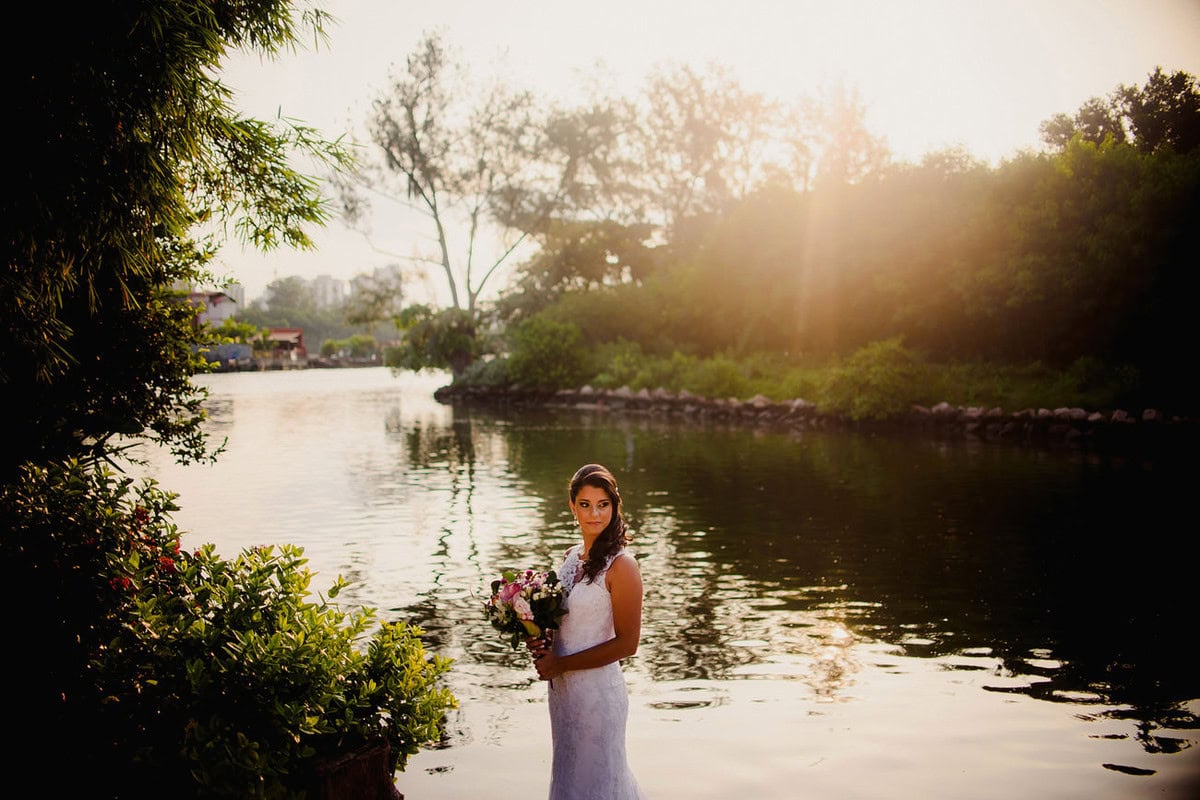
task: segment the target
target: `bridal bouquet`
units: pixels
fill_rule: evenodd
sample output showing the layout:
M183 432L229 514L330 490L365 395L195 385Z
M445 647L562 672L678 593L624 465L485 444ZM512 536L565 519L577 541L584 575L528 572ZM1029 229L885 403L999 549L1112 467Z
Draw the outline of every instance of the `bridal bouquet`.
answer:
M484 605L485 615L495 629L509 638L512 648L516 650L526 637L538 638L544 636L546 631L557 629L561 618L567 612L563 605L564 593L555 571L541 572L529 569L522 571L504 571L500 578L491 582L491 595Z

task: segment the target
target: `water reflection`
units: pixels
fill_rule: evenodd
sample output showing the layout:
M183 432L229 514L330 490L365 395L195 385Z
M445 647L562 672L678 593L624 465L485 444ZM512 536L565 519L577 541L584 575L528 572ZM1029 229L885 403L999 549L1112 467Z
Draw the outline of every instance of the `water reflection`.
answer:
M848 642L877 641L893 645L907 657L940 658L987 651L1006 674L1028 676L1016 690L1040 699L1130 705L1155 724L1175 724L1176 704L1197 694L1190 663L1180 658L1176 637L1187 628L1189 562L1170 539L1152 546L1154 532L1169 530L1183 500L1182 471L1001 447L975 449L919 440L881 440L822 434L789 435L722 429L685 429L652 421L532 411L500 418L484 411L455 409L452 428L436 439L415 441L409 457L437 472L471 463L478 448L488 451L488 461L507 453L506 469L525 480L521 489L541 499L542 518L527 535L501 539L492 563L549 562L572 538L562 499L563 475L587 459L621 464L626 507L637 536L633 545L646 573L647 626L641 662L656 681L802 674L823 695L833 696L858 671Z
M343 597L421 625L431 648L456 660L454 690L461 700L493 709L484 720L453 719L446 747L497 741L517 703L541 697L524 652L514 652L489 628L480 609L486 584L503 567L553 566L576 537L566 505L566 479L579 464L597 460L617 470L646 587L643 643L626 674L661 723L736 709L733 686L755 684L776 698L800 688L812 707L881 703L880 682L941 680L947 704L1009 697L1062 706L1098 742L1133 742L1145 754L1177 754L1195 743L1200 682L1189 654L1196 596L1191 561L1175 520L1186 519L1190 471L1185 467L995 446L815 433L780 433L553 410L494 411L440 406L429 397L438 377L399 384L380 369L353 374L213 375L212 430L229 438L229 450L213 472L175 469L160 459L156 468L166 486L182 492L180 526L225 552L268 541L299 543L320 574L342 574L353 583ZM1141 768L1124 758L1095 758L1125 776Z

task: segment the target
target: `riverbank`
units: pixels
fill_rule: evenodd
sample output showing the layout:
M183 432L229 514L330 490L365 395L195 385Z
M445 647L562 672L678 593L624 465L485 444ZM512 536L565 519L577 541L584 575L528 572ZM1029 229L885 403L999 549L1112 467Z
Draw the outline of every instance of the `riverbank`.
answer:
M885 420L855 420L843 415L822 412L815 404L799 398L778 402L759 394L748 399L699 397L688 392L674 393L663 389L631 391L627 386L608 391L587 386L574 390L547 391L518 387L487 387L449 384L436 390L433 397L443 404L472 403L499 406L566 408L618 414L645 415L703 423L715 422L797 430L846 430L882 434L912 433L935 437L1054 447L1062 446L1121 453L1154 452L1191 445L1196 440L1197 426L1193 418L1168 416L1156 409L1095 411L1079 408L1029 408L1012 412L996 407L962 407L943 402L931 407L913 406L908 413Z

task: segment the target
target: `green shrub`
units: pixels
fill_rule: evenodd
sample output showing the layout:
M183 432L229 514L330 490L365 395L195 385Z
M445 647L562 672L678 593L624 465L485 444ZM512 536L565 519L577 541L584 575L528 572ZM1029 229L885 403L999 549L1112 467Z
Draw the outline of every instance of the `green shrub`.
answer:
M478 359L465 369L463 373L454 380L454 384L470 386L493 387L499 387L506 386L510 381L508 375L508 358L500 356Z
M640 345L636 342L621 339L613 342L606 342L599 345L592 351L590 370L592 377L591 382L595 388L614 389L624 386L632 386L644 358Z
M1136 367L1126 364L1108 364L1096 357L1083 357L1071 364L1066 373L1074 391L1074 401L1070 405L1093 409L1108 409L1129 404L1139 391L1142 377Z
M843 414L855 420L884 420L909 411L914 404L928 401L923 364L917 355L903 347L899 337L869 344L854 352L843 364L829 368L825 382L821 389L818 404L823 411Z
M547 389L576 388L586 378L588 358L583 346L579 328L572 323L556 321L542 315L536 315L519 324L510 334L510 349L507 367L509 379L518 384Z
M808 367L792 367L785 370L775 379L765 386L756 385L754 389L755 393L761 393L780 401L799 398L812 402L820 395L823 384L824 374L821 369Z
M310 575L299 547L249 549L232 560L220 559L209 545L190 555L179 550L179 534L167 517L175 499L148 481L135 489L131 481L69 463L61 467L26 468L24 480L0 489L0 511L13 532L0 545L6 569L15 568L46 589L29 613L29 642L45 659L29 677L35 696L27 711L48 729L70 731L74 769L86 771L98 797L302 798L317 760L380 739L389 742L394 771L423 745L438 740L446 710L457 705L454 696L437 684L452 662L425 654L418 628L399 622L378 622L372 609L342 610L329 602L346 584L337 578L326 598L310 599Z
M749 396L749 382L744 368L733 357L723 356L716 356L708 359L692 359L685 372L683 384L691 392L699 396L711 398L744 398Z

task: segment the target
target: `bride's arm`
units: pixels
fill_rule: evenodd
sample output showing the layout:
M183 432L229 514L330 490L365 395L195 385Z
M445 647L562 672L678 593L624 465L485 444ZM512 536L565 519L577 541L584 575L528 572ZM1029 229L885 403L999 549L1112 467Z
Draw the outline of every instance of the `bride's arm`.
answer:
M613 612L614 637L587 649L565 656L558 656L548 651L535 662L540 679L550 680L566 671L596 668L634 655L637 651L640 639L643 593L643 586L639 568L635 558L627 553L617 557L607 571L606 581L610 594Z

